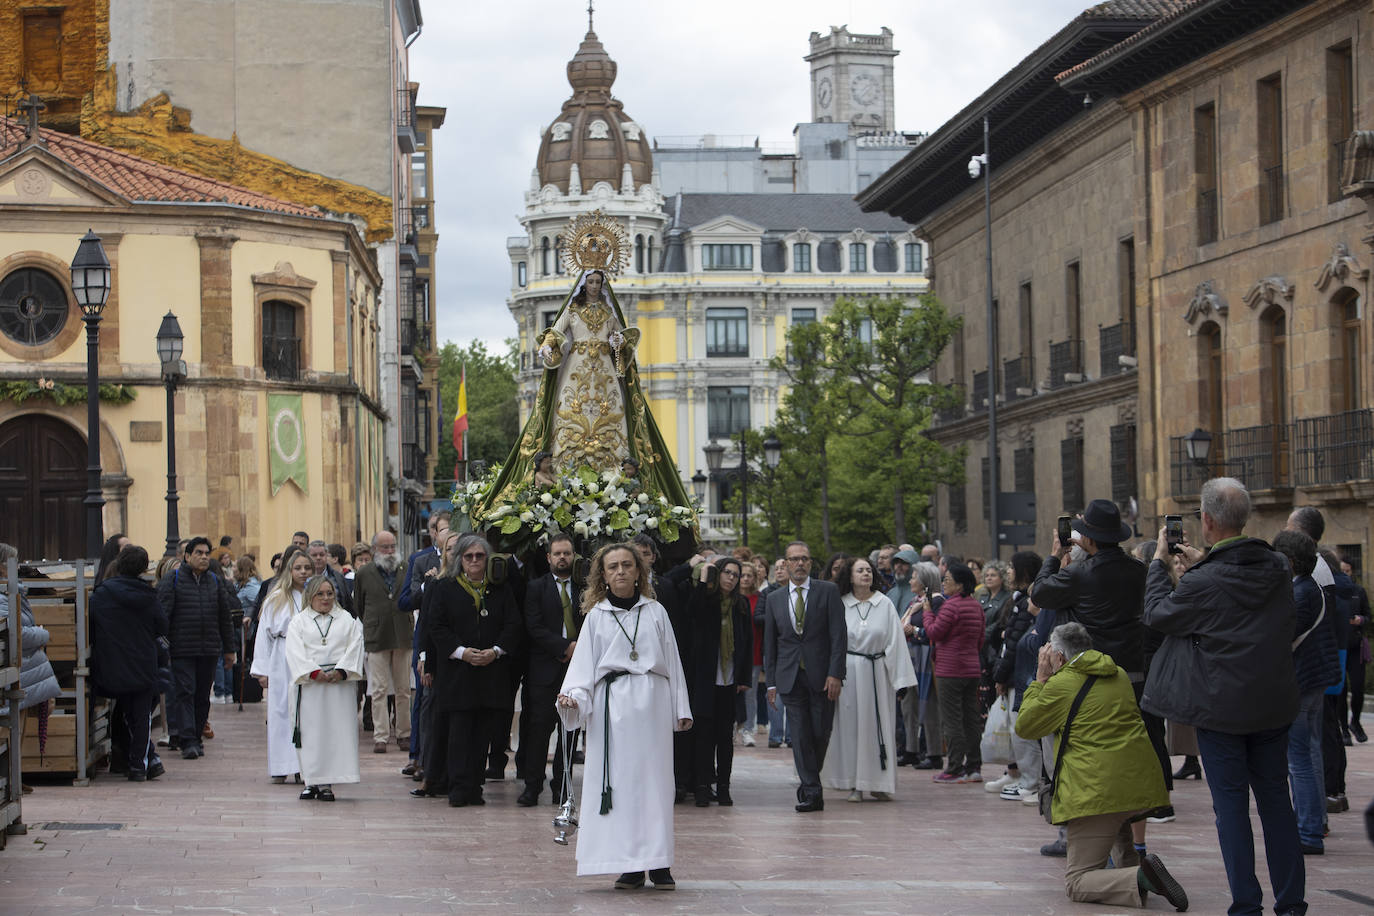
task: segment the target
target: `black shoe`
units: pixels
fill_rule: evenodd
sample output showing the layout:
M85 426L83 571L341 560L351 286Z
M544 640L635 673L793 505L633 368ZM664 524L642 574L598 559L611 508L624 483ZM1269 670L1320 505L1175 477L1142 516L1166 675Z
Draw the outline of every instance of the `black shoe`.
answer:
M201 756L201 755L194 746L186 746L181 752L181 758L188 760L194 760Z
M1343 731L1342 740L1343 745L1347 747L1353 747L1354 743L1351 734L1348 730Z
M1354 736L1356 741L1360 743L1364 743L1368 741L1368 737L1366 733L1359 722L1350 722L1350 731Z
M120 775L129 773L129 766L126 760L113 759L110 764L109 771L111 775Z
M1324 855L1324 847L1318 846L1312 846L1304 843L1300 845L1301 851L1303 855Z
M450 795L448 801L448 806L456 808L465 807L469 804L469 800L466 797L458 795Z
M676 886L675 882L668 868L662 868L649 870L649 879L656 890L669 891L675 890Z
M941 756L928 756L917 762L914 767L921 770L943 769L943 761Z
M147 779L152 780L164 775L166 771L164 766L160 761L151 764L147 770Z
M317 796L317 800L324 802L334 802L336 798L331 788L323 788L318 791Z
M778 748L782 746L782 742L778 741L769 740L767 746L770 748Z
M1189 904L1187 895L1181 886L1166 869L1158 856L1149 852L1142 858L1140 867L1145 878L1156 894L1162 896L1180 912L1187 911Z
M711 794L707 786L698 786L694 793L696 807L708 807L711 800Z
M686 799L688 794L688 789L681 787L675 789L674 805L683 803Z
M517 805L523 807L532 807L537 805L540 792L541 791L532 787L528 787L517 797Z
M417 798L423 798L436 797L439 793L433 792L423 786L410 790L408 794L412 797Z
M485 806L485 800L482 794L479 792L468 799L468 804L474 806Z
M643 871L634 873L623 873L614 883L614 889L639 889L643 887L645 883L645 875Z
M800 813L817 811L821 811L824 807L823 801L820 797L797 804L795 810Z
M314 786L307 786L307 788L302 791L298 797L302 800L315 800L319 795L320 790Z
M1197 756L1187 755L1183 764L1177 771L1172 774L1173 780L1185 780L1189 778L1202 780L1202 770Z
M147 776L146 772L142 771L128 770L126 773L127 780L133 782L147 782Z
M1040 855L1048 857L1066 857L1067 853L1067 848L1066 841L1061 838L1051 843L1040 846Z
M733 806L733 800L730 794L728 786L718 786L716 794L716 800L719 806Z
M167 745L169 751L176 751L180 749L180 743L178 739L174 738L170 738Z
M487 781L500 781L504 780L504 769L497 769L493 767L489 767L485 772L484 777Z

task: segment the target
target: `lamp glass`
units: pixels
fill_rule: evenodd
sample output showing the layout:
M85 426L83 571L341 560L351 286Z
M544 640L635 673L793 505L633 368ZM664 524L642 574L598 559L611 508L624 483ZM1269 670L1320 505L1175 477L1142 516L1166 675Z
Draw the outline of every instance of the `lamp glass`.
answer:
M782 446L780 442L775 436L769 436L763 443L764 455L767 466L771 469L777 468L780 465Z
M691 479L694 493L699 503L704 501L706 496L707 478L699 469Z
M160 361L164 364L180 361L183 351L183 342L184 338L177 319L173 313L169 311L163 318L157 334L157 349Z
M703 447L704 452L709 470L713 472L720 470L725 448L717 442L713 440L708 445Z
M1185 449L1190 460L1197 462L1205 462L1209 456L1212 437L1210 433L1197 427L1193 432L1184 437Z
M89 230L81 241L70 266L72 289L78 304L86 317L98 318L106 303L110 289L110 265L99 237Z

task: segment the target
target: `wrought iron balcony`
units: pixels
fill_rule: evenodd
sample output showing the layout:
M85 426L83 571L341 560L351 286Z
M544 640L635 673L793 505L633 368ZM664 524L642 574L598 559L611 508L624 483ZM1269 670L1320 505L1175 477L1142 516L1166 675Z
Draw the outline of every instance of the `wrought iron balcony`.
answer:
M300 376L300 339L295 336L280 336L264 335L262 342L263 349L262 358L263 368L267 378L291 381L298 380Z
M1294 470L1295 482L1301 486L1337 484L1353 480L1366 480L1374 478L1374 410L1362 409L1328 416L1298 420L1293 424Z
M1116 325L1099 328L1100 376L1104 378L1120 374L1128 368L1135 368L1135 343L1134 324L1123 322Z
M1049 387L1053 390L1083 381L1083 341L1078 339L1070 339L1058 343L1050 342L1050 370Z
M1003 365L1003 390L1005 394L1006 401L1010 402L1032 396L1035 388L1033 357L1023 356L1017 359L1005 361Z
M398 147L403 154L414 154L418 145L418 139L415 128L414 100L408 88L401 88L397 90L396 117L396 131Z
M1226 431L1222 438L1222 448L1224 473L1241 481L1250 491L1265 490L1290 486L1289 425L1264 425Z
M1197 497L1200 493L1202 484L1214 477L1221 476L1222 461L1221 454L1224 444L1224 436L1214 436L1210 453L1206 462L1196 462L1188 457L1184 436L1170 437L1169 448L1171 479L1171 492L1174 500L1185 500Z

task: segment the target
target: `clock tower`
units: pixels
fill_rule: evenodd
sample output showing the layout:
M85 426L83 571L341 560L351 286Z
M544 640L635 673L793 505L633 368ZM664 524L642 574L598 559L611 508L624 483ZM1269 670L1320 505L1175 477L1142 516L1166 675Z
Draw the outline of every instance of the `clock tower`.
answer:
M894 132L893 59L899 52L893 49L893 32L885 27L877 34L851 34L846 26L832 27L826 36L814 31L810 36L810 53L804 59L811 64L812 122L849 123L852 133Z

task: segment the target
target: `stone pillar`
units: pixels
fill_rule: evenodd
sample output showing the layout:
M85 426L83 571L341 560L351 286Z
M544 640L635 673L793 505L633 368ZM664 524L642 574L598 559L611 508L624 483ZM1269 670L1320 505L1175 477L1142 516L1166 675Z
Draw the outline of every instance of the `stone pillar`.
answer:
M112 283L100 325L100 344L98 356L98 372L105 377L119 376L121 363L120 334L120 309L119 290L120 282L119 259L119 247L124 233L110 232L102 236L102 244L110 263ZM124 530L123 527L108 530Z
M240 417L256 417L254 397L225 384L236 377L233 356L232 250L236 237L222 233L205 233L195 236L200 247L201 327L200 377L208 383L204 390L203 447L188 454L205 454L205 489L203 495L188 486L183 498L193 528L184 533L192 536L203 534L215 542L220 535L229 534L242 539L246 533L244 516L245 494L240 475L240 455L246 450L251 452L253 445L244 443L240 431ZM188 410L185 425L190 425L194 414Z

